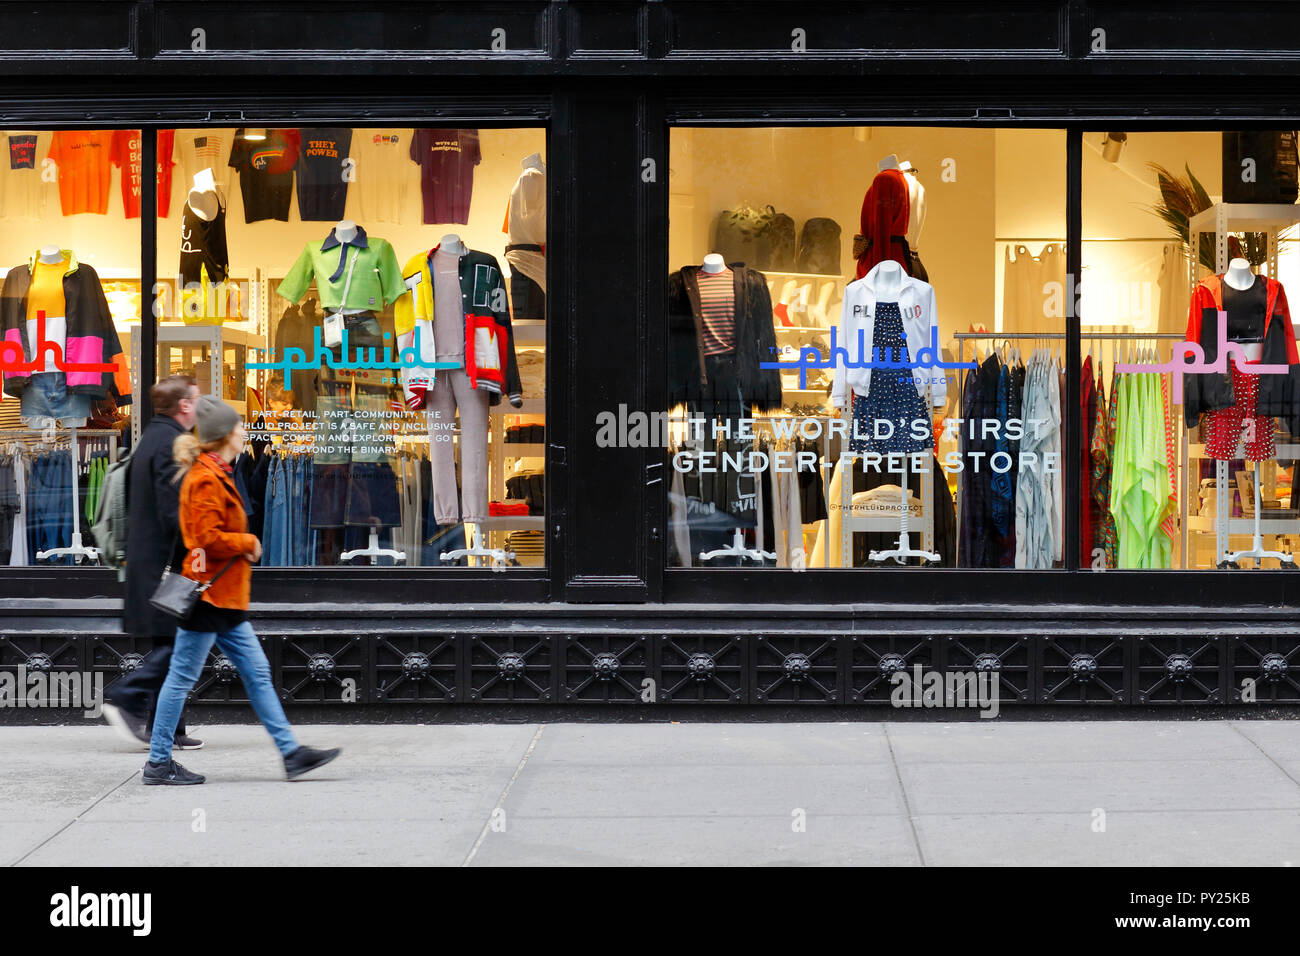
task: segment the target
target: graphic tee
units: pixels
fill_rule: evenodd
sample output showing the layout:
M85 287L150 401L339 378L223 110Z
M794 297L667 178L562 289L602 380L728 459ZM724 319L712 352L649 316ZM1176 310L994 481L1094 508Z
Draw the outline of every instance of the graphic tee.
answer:
M293 188L294 170L299 159L300 137L298 129L266 129L266 140L245 140L245 130L237 130L228 165L239 173L246 223L271 219L287 221Z
M230 139L228 133L220 130L175 130L175 149L177 161L181 168L184 188L188 192L195 175L205 169L211 169L216 183L221 189L223 195L229 196L230 176L228 161Z
M38 337L38 312L44 310L44 341L57 343L62 355L66 344L66 307L63 280L68 264L66 258L57 263L50 264L43 262L38 258L34 264L27 302L26 322L29 353L25 358L29 361L36 358L40 344ZM53 355L48 351L44 356L42 366L33 371L38 372L60 372L54 362Z
M4 134L4 141L8 150L8 160L0 172L3 196L0 213L5 219L20 218L38 219L42 216L46 191L41 175L41 165L51 141L51 133L11 131Z
M297 169L297 188L299 215L303 221L337 221L344 218L351 167L348 163L353 131L347 128L307 128L301 130L301 152Z
M359 129L354 132L351 154L355 162L355 181L351 190L356 211L353 218L362 222L401 223L404 214L409 182L409 156L412 139L412 129Z
M72 130L53 133L49 157L58 166L58 180L62 213L65 216L83 213L105 214L107 210L112 168L111 157L113 130Z
M481 160L478 129L420 129L415 131L410 148L410 159L420 165L424 224L444 223L467 224L473 184L474 168Z
M121 169L121 184L125 218L139 218L141 209L142 173L142 135L140 130L119 130L114 133L111 154L112 163ZM157 187L157 213L160 218L166 218L169 212L173 178L175 130L160 130L158 136Z

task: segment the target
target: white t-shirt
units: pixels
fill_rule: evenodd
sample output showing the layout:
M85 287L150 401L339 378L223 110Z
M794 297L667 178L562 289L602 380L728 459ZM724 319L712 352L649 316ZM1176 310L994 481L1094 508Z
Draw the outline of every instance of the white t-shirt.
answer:
M181 194L187 195L195 175L205 169L211 169L216 183L221 189L223 195L229 195L230 172L229 161L231 137L225 130L177 130L175 136L175 155L182 174Z
M42 217L50 187L56 181L52 178L48 183L42 181L42 165L48 154L52 137L52 132L19 131L15 130L2 133L7 155L0 163L0 217L7 219L38 219Z
M544 170L529 166L521 174L511 192L508 220L508 235L511 244L534 244L541 245L546 242L546 175Z
M413 131L409 129L354 129L351 149L355 179L349 191L348 202L353 211L352 218L361 223L401 223L407 215L406 205L410 183L414 175L410 167L409 152ZM411 215L410 221L418 223L417 212Z

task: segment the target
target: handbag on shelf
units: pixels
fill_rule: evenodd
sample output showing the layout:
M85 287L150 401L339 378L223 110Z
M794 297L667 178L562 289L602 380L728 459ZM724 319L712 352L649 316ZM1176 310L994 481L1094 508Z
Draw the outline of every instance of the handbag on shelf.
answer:
M166 565L158 586L150 599L151 606L182 621L189 617L202 594L207 590L238 560L242 557L237 555L228 560L222 568L207 582L195 581L171 570L171 561ZM174 555L176 540L174 539L172 552Z

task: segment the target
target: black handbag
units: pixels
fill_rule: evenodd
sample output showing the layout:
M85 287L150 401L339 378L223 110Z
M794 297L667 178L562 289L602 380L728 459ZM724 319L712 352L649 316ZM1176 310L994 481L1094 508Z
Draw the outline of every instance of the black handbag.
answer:
M170 563L165 567L158 586L150 599L151 606L182 621L189 617L202 594L214 584L241 556L230 558L214 577L206 582L198 582L188 578L181 574L172 572ZM171 553L175 553L175 540Z

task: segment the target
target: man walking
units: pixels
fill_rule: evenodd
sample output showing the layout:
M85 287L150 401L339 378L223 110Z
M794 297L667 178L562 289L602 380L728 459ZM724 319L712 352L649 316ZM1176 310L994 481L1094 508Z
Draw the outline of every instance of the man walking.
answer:
M125 739L145 747L149 746L157 695L168 673L177 621L149 604L167 564L179 573L186 551L178 539L179 482L173 480L177 469L172 456L175 439L195 426L195 405L200 393L193 376L172 374L153 385L150 392L154 416L142 433L129 468L127 508L128 522L125 559L126 581L122 633L154 639L154 648L137 668L106 689L105 718ZM186 735L183 717L176 730L175 745L179 750L199 749L203 742Z

